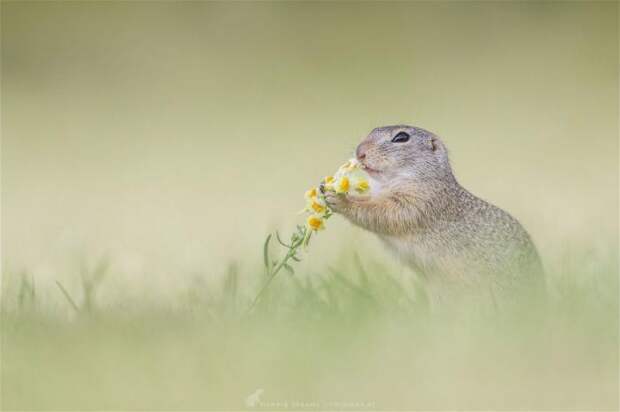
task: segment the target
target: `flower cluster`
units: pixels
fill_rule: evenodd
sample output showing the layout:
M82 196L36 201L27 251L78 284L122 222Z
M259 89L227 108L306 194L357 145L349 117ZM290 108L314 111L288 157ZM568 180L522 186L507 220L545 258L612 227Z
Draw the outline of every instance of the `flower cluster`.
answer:
M284 255L275 259L271 256L270 249L271 234L267 236L263 248L264 264L266 269L267 279L250 306L248 312L253 310L276 275L283 269L294 275L294 269L291 265L293 261L299 262L298 249L307 246L313 233L325 228L325 222L333 213L325 199L325 192L332 192L340 194L362 194L370 190L368 176L355 158L351 159L338 169L334 175L325 177L321 183L322 190L316 187L312 188L305 193L306 206L301 213L309 213L305 226L297 225L297 230L292 234L288 243L281 239L279 233L275 231L275 239L287 251Z
M328 176L323 179L322 184L324 191L329 191L341 194L357 193L360 194L367 192L370 188L368 177L356 159L351 159L341 166L333 176ZM331 216L332 212L325 200L325 196L316 186L305 192L306 206L303 212L310 213L306 220L307 232L307 238L313 231L315 232L325 228L325 220Z

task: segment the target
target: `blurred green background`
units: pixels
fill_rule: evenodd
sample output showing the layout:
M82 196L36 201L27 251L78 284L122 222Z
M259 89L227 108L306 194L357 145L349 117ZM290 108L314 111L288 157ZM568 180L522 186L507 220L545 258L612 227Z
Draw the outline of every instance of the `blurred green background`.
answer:
M373 401L376 408L475 409L618 409L617 271L618 267L618 2L36 2L2 1L2 178L3 406L10 409L96 410L242 408L245 397L264 386L266 400ZM270 229L290 233L303 206L303 191L336 168L373 127L402 122L424 127L444 137L457 177L472 192L510 211L525 224L541 251L555 296L548 321L533 327L519 318L503 322L424 317L423 302L409 302L412 277L393 262L372 236L334 217L298 268L311 279L282 277L274 286L276 302L249 319L242 316L253 287L261 283L261 244ZM99 261L107 274L97 291L94 315L85 304L84 282L96 272ZM81 307L75 314L54 281L60 281ZM364 257L356 266L353 252Z
M618 241L618 73L617 4L613 2L363 2L2 2L2 207L3 263L6 270L33 269L42 283L69 271L74 257L107 254L115 260L118 272L141 288L146 276L151 284L168 284L171 270L219 272L228 260L242 256L259 258L261 242L269 228L287 228L297 220L304 190L342 163L372 127L397 123L414 124L436 132L446 140L457 176L468 189L506 209L523 221L544 253L567 239ZM372 237L335 218L315 246L314 258L327 261L342 242L374 242Z

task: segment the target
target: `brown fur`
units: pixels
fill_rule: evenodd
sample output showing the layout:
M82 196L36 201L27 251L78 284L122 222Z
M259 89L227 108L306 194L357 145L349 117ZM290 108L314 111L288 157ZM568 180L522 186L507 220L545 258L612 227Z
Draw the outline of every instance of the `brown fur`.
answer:
M378 235L388 248L428 281L437 296L463 294L465 290L478 294L483 291L494 298L542 284L542 267L535 247L526 231L517 220L504 211L471 194L459 184L453 175L445 145L436 135L421 128L399 125L374 129L358 147L356 154L371 176L371 194L367 196L351 196L326 193L327 202L334 211L341 214L353 223ZM392 142L393 137L402 132L411 137L405 142Z

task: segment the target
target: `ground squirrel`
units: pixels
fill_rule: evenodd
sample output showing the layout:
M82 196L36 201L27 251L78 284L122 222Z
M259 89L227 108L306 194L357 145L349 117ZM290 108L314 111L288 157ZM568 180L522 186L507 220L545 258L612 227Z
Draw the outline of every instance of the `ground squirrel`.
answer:
M537 290L543 284L542 267L537 251L528 234L518 221L506 212L475 196L460 185L454 177L443 142L433 133L417 127L399 125L376 128L357 147L356 156L371 178L371 192L365 196L341 195L326 191L326 200L332 210L344 216L354 224L377 234L383 242L407 264L428 281L430 293L438 300L449 299L466 291L485 294L495 300L498 296L513 295L516 290L529 290L535 285Z

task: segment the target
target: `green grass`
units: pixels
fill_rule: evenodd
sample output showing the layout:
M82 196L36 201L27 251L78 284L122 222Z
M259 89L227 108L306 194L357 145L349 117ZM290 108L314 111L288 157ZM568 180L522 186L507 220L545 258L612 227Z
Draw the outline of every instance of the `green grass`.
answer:
M130 301L118 306L98 304L98 288L114 275L103 260L92 270L82 270L81 289L71 290L59 283L56 292L62 305L53 305L41 299L31 275L5 275L2 316L2 410L165 410L246 409L245 399L258 389L263 389L260 408L317 409L573 409L616 409L618 405L618 285L616 257L596 262L579 257L561 270L548 274L549 295L546 307L524 305L519 312L491 312L463 306L440 311L429 306L422 284L412 274L396 275L381 264L347 254L324 273L279 274L252 312L247 310L266 276L260 268L253 279L243 277L233 263L215 287L193 288L165 306Z

